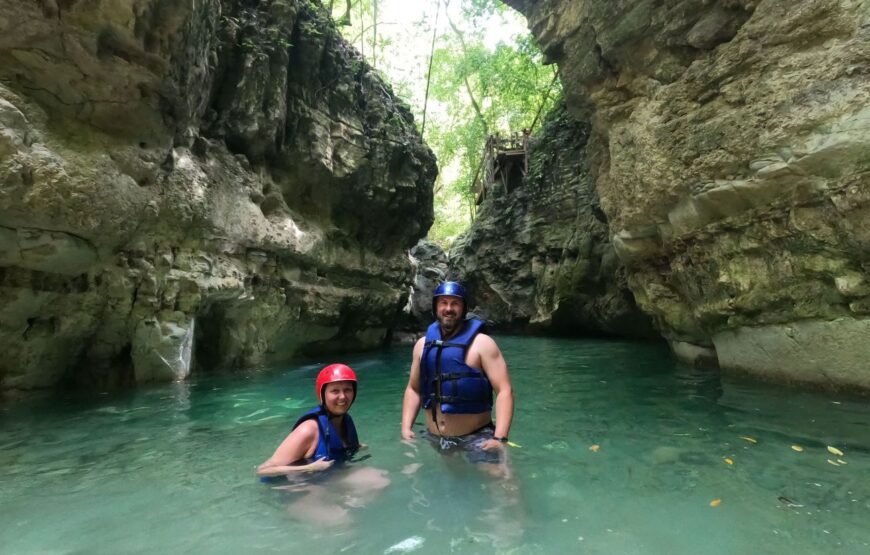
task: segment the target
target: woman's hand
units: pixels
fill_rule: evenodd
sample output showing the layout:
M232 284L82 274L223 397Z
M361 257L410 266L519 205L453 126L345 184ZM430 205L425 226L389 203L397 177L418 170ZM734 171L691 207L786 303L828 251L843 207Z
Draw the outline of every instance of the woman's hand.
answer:
M263 477L272 477L292 474L302 472L315 472L325 470L329 468L334 464L334 460L329 460L322 458L310 463L303 465L266 465L265 463L258 468L257 475Z
M290 467L293 468L297 468L301 471L306 472L314 472L321 471L325 470L329 468L334 464L335 460L326 460L325 458L321 458L309 464L298 467Z

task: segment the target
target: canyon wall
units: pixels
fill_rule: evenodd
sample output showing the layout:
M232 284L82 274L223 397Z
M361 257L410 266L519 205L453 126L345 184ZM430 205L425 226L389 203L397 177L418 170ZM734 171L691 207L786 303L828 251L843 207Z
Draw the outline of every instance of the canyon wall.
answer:
M298 355L372 347L384 340L406 301L412 270L405 252L425 235L432 221L432 185L437 171L433 155L417 135L410 112L337 32L321 4L307 1L159 0L28 1L0 0L0 344L4 348L0 377L3 388L37 388L66 383L104 387L184 377L192 366L202 370L274 364Z
M870 75L870 3L866 0L742 0L624 1L507 0L525 15L548 61L558 64L569 110L577 120L592 123L586 151L597 195L634 298L683 361L708 363L777 380L806 382L835 387L870 387L870 348L862 339L870 329Z

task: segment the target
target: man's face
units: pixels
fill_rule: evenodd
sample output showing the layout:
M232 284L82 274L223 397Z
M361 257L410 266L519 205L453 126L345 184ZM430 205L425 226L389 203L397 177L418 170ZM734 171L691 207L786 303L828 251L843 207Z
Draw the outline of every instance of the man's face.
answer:
M323 394L323 402L329 412L335 415L342 415L346 413L354 399L354 393L353 382L349 381L339 381L326 384Z
M436 299L436 315L443 332L449 333L457 329L460 323L464 307L464 303L461 297L445 295L447 296L441 296Z

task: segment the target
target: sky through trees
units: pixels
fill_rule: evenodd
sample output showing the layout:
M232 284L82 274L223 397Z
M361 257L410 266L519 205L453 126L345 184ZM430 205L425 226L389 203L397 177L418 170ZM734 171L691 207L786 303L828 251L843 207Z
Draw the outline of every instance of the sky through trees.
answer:
M522 16L496 0L332 0L332 15L347 40L356 46L370 65L380 72L412 110L418 128L437 156L440 172L435 187L435 223L428 236L446 248L473 220L475 209L472 182L488 134L518 132L540 119L552 105L559 92L555 66L543 66L541 54L532 40Z

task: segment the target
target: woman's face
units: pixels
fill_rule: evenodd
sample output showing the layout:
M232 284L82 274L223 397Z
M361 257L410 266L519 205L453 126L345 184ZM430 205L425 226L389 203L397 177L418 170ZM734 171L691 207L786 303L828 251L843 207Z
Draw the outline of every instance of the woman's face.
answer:
M324 404L329 412L336 415L342 415L346 413L354 399L354 391L353 382L349 381L340 381L327 384L324 389L323 398Z

